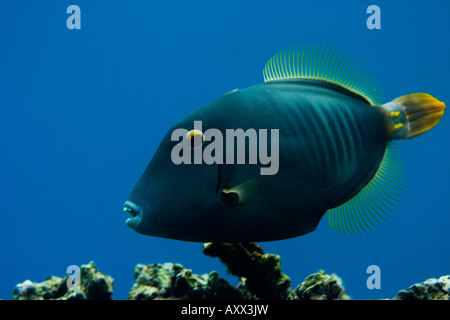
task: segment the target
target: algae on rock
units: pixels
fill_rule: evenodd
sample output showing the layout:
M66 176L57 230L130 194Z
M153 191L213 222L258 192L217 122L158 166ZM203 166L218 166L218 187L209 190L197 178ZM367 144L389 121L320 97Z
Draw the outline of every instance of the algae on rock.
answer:
M393 300L450 300L450 275L445 275L447 276L442 276L438 279L434 278L429 279L421 283L417 283L404 290L400 290L398 294Z
M96 268L92 260L89 264L81 266L80 274L81 286L81 291L85 294L86 299L91 300L107 300L112 299L113 287L113 278L102 273Z
M90 264L82 265L80 269L80 288L72 287L71 289L67 284L68 276L62 278L54 276L49 276L42 282L38 283L27 280L19 284L14 288L12 300L105 300L112 299L113 287L113 279L109 276L103 274L97 269L93 262L88 263Z
M300 300L349 300L350 298L344 291L343 281L335 274L329 275L325 274L324 270L319 270L318 272L307 277L295 290L295 292Z
M48 300L57 299L65 295L68 289L66 283L68 277L64 278L53 276L49 276L43 282L39 283L34 282L27 280L22 283L17 284L13 291L13 295L12 300Z
M203 251L204 254L212 257L218 257L227 267L230 273L241 278L241 282L238 287L245 298L257 299L272 299L291 300L296 298L291 288L290 278L281 271L280 256L273 254L265 254L260 246L253 242L251 243L208 243L204 244Z
M145 265L139 264L135 267L134 276L136 281L128 295L128 300L151 300L174 299L240 299L242 298L238 290L218 275L214 270L208 274L201 275L193 274L191 270L185 268L180 264L164 263L166 264L153 264Z
M281 271L280 256L272 254L265 254L259 245L253 243L209 243L204 245L203 251L206 255L219 258L227 267L230 273L241 278L237 287L232 285L213 271L208 274L199 275L177 263L151 264L137 264L134 270L135 282L126 299L137 300L199 299L204 300L220 299L239 300L278 299L287 300L347 300L351 298L345 293L342 280L335 274L327 275L322 269L308 277L292 291L290 278ZM98 299L107 300L112 299L113 287L113 279L99 271L94 264L94 262L81 266L79 287L73 287L67 284L69 276L62 278L54 276L50 276L40 283L27 280L22 283L17 284L13 291L13 300L93 300ZM450 276L446 275L436 279L432 278L400 291L394 300L450 300Z

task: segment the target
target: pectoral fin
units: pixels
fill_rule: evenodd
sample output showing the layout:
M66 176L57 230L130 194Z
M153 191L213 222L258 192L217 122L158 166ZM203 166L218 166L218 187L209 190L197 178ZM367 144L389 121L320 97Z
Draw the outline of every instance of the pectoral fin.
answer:
M232 187L223 187L221 190L221 197L224 203L231 206L243 205L248 203L256 198L258 190L259 181L255 179L250 179L236 186Z

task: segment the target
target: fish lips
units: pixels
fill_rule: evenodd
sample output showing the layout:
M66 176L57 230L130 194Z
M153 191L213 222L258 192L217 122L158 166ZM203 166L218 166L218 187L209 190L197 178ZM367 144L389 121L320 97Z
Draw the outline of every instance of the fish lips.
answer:
M129 213L132 217L127 219L126 221L126 225L133 229L137 231L137 229L141 221L142 217L142 210L138 205L133 202L129 201L126 201L123 206L123 211Z

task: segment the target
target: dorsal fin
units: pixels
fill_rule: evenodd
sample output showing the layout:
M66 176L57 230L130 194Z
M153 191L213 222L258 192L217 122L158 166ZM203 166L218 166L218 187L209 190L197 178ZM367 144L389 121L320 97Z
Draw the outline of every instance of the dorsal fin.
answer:
M322 45L303 45L282 50L273 56L265 65L263 72L265 82L284 79L305 79L320 80L340 86L362 97L372 105L377 105L383 103L382 98L382 94L378 84L362 67L349 56L340 50L330 46Z

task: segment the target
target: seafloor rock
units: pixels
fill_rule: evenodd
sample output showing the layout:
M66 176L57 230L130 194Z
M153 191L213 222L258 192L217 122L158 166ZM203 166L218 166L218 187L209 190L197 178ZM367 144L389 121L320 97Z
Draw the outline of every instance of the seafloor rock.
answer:
M330 275L325 274L323 270L319 270L318 272L307 277L295 290L295 292L300 300L349 300L350 298L348 295L344 293L344 287L342 281L338 276L334 274Z
M191 270L185 268L180 264L164 263L166 264L154 264L146 265L138 264L135 268L134 276L136 281L128 295L129 300L194 299L242 299L240 292L233 286L219 276L215 271L202 275L193 274Z
M82 265L80 271L81 289L85 296L89 300L107 300L112 299L113 287L113 278L102 273L96 268L92 260L88 265Z
M257 244L206 244L204 248L205 254L220 258L227 266L231 273L240 277L240 283L235 287L219 276L217 272L213 271L208 274L198 275L178 264L168 263L162 264L136 265L134 275L136 281L128 295L128 299L135 300L176 299L202 299L206 300L217 299L242 300L268 299L301 300L347 300L351 298L345 293L342 280L336 274L328 275L322 270L307 277L295 290L291 289L289 277L281 272L279 255L265 254ZM45 281L38 283L27 280L17 285L13 292L12 300L79 300L112 299L113 287L113 279L109 276L103 274L91 262L80 267L80 280L78 288L68 286L69 275L63 278L50 275ZM450 274L436 279L429 279L421 283L415 284L407 289L399 291L398 296L393 300L450 300Z
M27 280L17 285L13 291L13 300L87 300L103 300L112 299L113 287L113 279L109 276L103 274L96 268L93 262L88 263L90 264L82 265L80 269L80 284L79 289L75 286L71 288L68 287L67 282L69 276L62 278L54 276L50 276L40 283L34 282Z
M43 282L39 283L33 282L29 280L24 281L23 283L17 284L13 291L13 300L49 300L56 299L65 295L68 289L66 283L67 278L61 278L54 276L49 276Z
M218 257L227 267L230 273L241 278L241 282L238 287L245 298L256 299L274 299L287 300L296 299L291 287L290 277L281 272L280 256L273 254L265 254L260 246L255 243L206 243L203 248L204 254L213 257Z
M450 300L450 275L445 275L447 276L442 276L438 279L434 278L429 279L421 283L415 284L406 289L399 291L398 295L393 300Z

